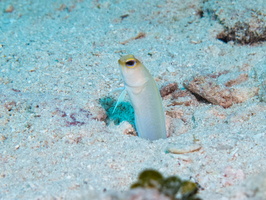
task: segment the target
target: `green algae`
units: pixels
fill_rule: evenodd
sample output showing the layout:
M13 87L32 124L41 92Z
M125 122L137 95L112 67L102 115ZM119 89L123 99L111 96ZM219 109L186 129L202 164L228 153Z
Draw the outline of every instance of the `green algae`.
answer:
M135 129L134 116L134 110L130 102L123 102L119 103L119 104L114 112L113 111L116 104L116 100L114 98L110 97L99 98L99 102L104 109L105 109L107 116L107 123L110 123L110 121L113 121L115 125L119 125L121 122L126 121L128 121Z
M151 189L155 189L166 196L167 196L172 200L201 200L200 198L196 196L197 193L199 188L197 184L191 181L186 181L188 180L182 181L179 177L175 176L166 177L166 178L159 172L155 170L151 169L147 169L140 173L137 182L133 183L130 188L132 189L137 188Z

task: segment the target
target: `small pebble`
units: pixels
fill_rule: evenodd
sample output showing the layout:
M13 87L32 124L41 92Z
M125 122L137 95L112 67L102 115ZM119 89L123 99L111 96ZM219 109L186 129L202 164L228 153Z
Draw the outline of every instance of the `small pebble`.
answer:
M0 135L0 141L2 141L2 142L6 140L8 138L3 135Z
M13 5L8 5L4 11L4 12L8 13L12 13L14 10L14 9Z
M160 90L160 93L162 97L164 97L172 93L178 89L178 87L177 83L171 83L167 85L162 87Z

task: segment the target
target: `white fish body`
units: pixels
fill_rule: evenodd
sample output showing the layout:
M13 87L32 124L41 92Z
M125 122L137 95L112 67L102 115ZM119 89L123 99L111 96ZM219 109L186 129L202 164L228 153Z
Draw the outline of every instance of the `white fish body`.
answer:
M166 138L166 132L165 117L162 105L162 100L156 83L151 75L144 65L137 59L132 55L128 55L121 57L118 61L121 67L121 70L125 85L125 89L129 95L132 104L134 109L135 115L135 123L137 131L139 137L151 140L156 140L162 138Z

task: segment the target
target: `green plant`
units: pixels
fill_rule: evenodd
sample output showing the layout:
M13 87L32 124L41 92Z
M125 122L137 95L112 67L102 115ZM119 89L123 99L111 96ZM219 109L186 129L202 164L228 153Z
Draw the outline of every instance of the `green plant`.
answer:
M196 195L198 191L198 187L196 183L189 181L184 181L180 179L180 178L176 176L172 176L164 178L162 174L161 173L157 171L152 169L148 169L141 172L138 178L137 182L136 182L131 185L131 189L138 188L151 189L155 189L167 196L173 200L201 200L200 198L196 196ZM176 197L179 196L181 197Z

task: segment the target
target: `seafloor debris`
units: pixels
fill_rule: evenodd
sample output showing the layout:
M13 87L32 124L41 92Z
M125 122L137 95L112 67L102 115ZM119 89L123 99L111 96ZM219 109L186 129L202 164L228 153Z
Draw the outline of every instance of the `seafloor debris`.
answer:
M120 43L124 45L130 42L131 41L139 39L146 37L146 33L142 32L138 33L138 35L129 39L126 40Z
M170 153L177 154L185 154L194 152L199 151L202 147L202 146L198 144L195 144L191 146L184 146L182 147L178 146L178 147L176 146L168 147L167 151Z
M124 121L120 124L118 125L120 126L123 131L124 129L123 134L128 135L138 136L137 135L137 134L133 126L129 122L125 121Z
M81 126L87 123L91 117L92 115L90 112L90 111L82 109L83 108L78 109L75 111L71 111L69 112L62 109L56 108L56 110L52 112L52 115L57 117L64 122L64 126L68 127L73 126Z
M91 101L86 104L86 109L90 111L92 116L92 119L99 121L105 121L107 117L106 113L103 107L96 101Z
M190 92L186 90L182 90L178 89L178 87L177 83L173 82L175 83L170 83L164 86L160 89L160 93L162 97L166 100L167 99L171 100L170 101L167 105L167 107L178 105L186 105L184 106L198 105L198 101L194 95Z
M217 39L218 39L225 42L226 43L230 41L234 41L241 44L252 44L264 41L266 40L266 29L257 31L254 31L251 25L246 23L236 23L234 27L230 28L226 27L224 28L226 29L217 35ZM262 32L260 33L256 33L258 32Z
M5 8L4 12L7 13L12 13L14 10L14 6L13 5L9 5Z
M184 85L188 90L195 94L216 105L219 105L225 107L223 108L227 108L237 103L241 103L254 96L257 95L258 91L258 87L243 87L232 87L230 86L235 86L248 80L248 75L246 74L241 74L236 78L226 82L224 85L220 84L218 84L216 79L217 77L213 75L195 77L192 81L188 82L185 82Z
M190 106L194 105L195 106L199 104L199 102L195 96L189 91L181 90L177 90L171 94L171 103L167 105L167 107L179 105Z
M266 7L262 4L266 4L262 1L256 1L251 5L247 3L242 2L234 3L230 0L217 1L215 0L209 0L204 2L203 9L204 15L210 15L210 17L218 22L222 26L223 30L216 37L220 40L226 43L232 41L236 43L244 45L249 44L254 44L266 41L266 15L264 7Z
M216 84L211 78L203 76L201 76L194 78L191 82L187 83L184 83L185 87L190 91L200 96L210 102L216 105L220 105L226 108L232 106L234 100L232 95L230 89L224 88Z
M0 142L2 142L6 140L8 138L6 136L2 135L0 135Z
M164 97L172 93L178 89L178 84L174 82L175 83L170 83L164 86L160 89L160 94L163 98Z
M235 85L237 85L248 80L248 74L243 73L245 74L240 74L237 78L230 80L227 82L225 84L226 87L231 87Z
M234 27L228 28L230 27L225 27L225 30L220 33L217 35L217 39L218 39L225 42L226 43L230 41L235 41L236 43L245 44L253 44L261 42L266 41L266 28L259 28L262 30L254 30L253 25L247 23L243 23L237 22Z

